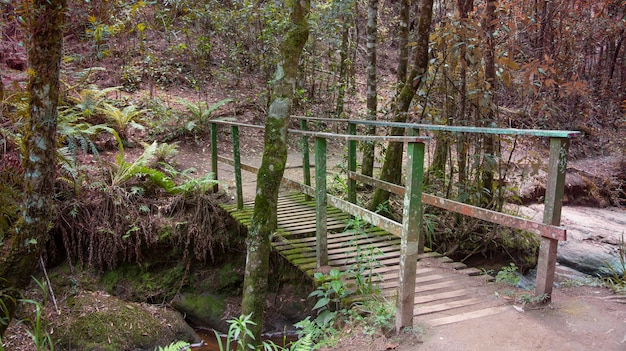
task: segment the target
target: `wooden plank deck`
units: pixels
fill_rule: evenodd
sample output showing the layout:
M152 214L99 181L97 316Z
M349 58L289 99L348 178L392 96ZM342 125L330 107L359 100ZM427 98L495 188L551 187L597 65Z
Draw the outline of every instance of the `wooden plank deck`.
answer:
M426 253L420 255L416 273L414 323L436 326L489 316L501 312L510 307L496 297L486 283L492 277L480 275L480 271L426 249ZM393 298L397 290L400 253L400 238L375 227L349 228L350 216L334 208L328 207L328 250L329 266L343 271L353 270L368 271L374 285L385 296ZM290 262L311 277L316 271L315 236L315 200L306 202L304 196L299 194L280 195L278 203L278 220L279 234L274 236L272 247ZM237 210L235 205L224 206L241 224L249 225L253 203L246 203L243 210Z

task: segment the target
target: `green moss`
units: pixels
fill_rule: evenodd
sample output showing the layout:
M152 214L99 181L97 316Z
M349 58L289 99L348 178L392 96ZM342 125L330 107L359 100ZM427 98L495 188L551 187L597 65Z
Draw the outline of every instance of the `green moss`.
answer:
M243 275L238 273L232 263L228 262L220 269L218 273L218 277L219 283L218 290L222 292L232 291L233 289L238 290L241 286L243 282Z
M214 328L222 331L226 331L228 326L222 318L226 308L226 304L223 296L207 294L184 293L178 297L173 302L173 306L179 311L184 314L189 321L193 324Z
M55 336L60 349L116 351L134 349L153 349L155 345L162 345L168 343L186 333L188 340L191 333L187 330L181 332L186 326L173 326L174 322L163 317L165 310L160 310L157 315L142 305L128 303L111 296L99 293L85 293L69 299L70 311L56 328Z
M133 301L148 302L171 300L174 296L179 287L184 274L184 267L181 265L165 268L153 268L148 265L124 264L116 269L105 273L102 277L100 281L104 286L107 292L124 297Z
M214 295L196 295L186 294L185 298L181 300L181 305L187 309L196 311L201 314L208 315L221 315L225 309L225 305L223 297Z

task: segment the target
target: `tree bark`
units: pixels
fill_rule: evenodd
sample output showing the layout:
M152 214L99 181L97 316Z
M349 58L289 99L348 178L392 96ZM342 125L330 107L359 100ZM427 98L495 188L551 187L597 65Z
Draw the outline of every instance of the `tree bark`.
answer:
M344 17L342 28L342 38L340 50L339 75L338 92L336 106L336 118L344 118L345 114L344 112L345 98L345 94L347 86L349 69L348 64L349 36L349 25Z
M607 87L609 87L614 74L615 69L617 61L619 57L619 53L621 49L623 41L625 37L625 30L623 27L622 29L619 36L614 53L609 66L609 72L607 82Z
M257 176L257 186L254 209L247 241L247 253L242 306L242 315L252 314L252 321L256 323L251 329L255 339L246 338L245 343L259 343L263 325L264 308L267 291L269 267L270 237L277 229L277 203L279 187L283 176L287 155L287 136L288 120L290 115L301 53L309 35L307 18L310 7L310 0L293 1L290 26L281 46L281 60L278 64L273 84L273 92L265 126L264 149L261 166Z
M460 48L460 106L458 125L467 125L468 120L467 113L467 58L466 60L467 49L467 45L462 45ZM467 171L468 141L465 133L459 133L457 140L457 151L458 183L459 184L458 193L460 194L466 191L465 184L467 180ZM466 29L469 13L473 8L473 0L458 0L458 8L460 21L462 28L461 32L462 36L461 38L465 43Z
M429 55L429 36L431 31L431 27L433 4L433 0L420 0L418 8L420 9L418 21L418 28L414 61L413 67L403 86L398 96L395 108L393 122L406 122L407 118L408 110L417 91L423 86L428 67ZM402 168L403 143L390 143L387 149L385 158L381 172L381 179L396 184L400 184ZM388 200L390 195L387 191L380 189L376 189L370 208L372 210L377 210L379 206ZM395 136L404 135L404 128L391 128L390 134Z
M4 240L0 250L0 316L10 320L14 314L20 291L30 282L30 278L37 268L39 258L47 240L52 216L55 173L57 110L59 95L59 75L62 52L62 41L63 37L62 26L66 4L65 0L32 0L31 5L29 23L31 38L28 49L30 70L31 74L28 89L30 96L30 116L24 138L25 153L23 162L24 176L24 198L21 207L21 216L9 235ZM0 335L4 335L7 325L0 322Z
M397 81L397 96L399 96L407 76L409 56L409 36L410 6L410 0L399 0L399 30L398 37L399 53L397 71L396 75Z
M368 5L367 38L367 59L368 63L367 72L368 73L367 80L367 120L373 121L377 119L377 57L376 53L377 47L377 22L378 0L369 0ZM373 170L375 154L375 143L371 142L363 142L362 147L363 154L362 167L362 174L369 176L373 176ZM376 131L375 126L367 126L366 135L375 135Z
M484 24L486 39L486 44L484 56L485 62L485 79L488 84L488 93L489 99L488 106L488 110L484 119L483 126L488 127L495 127L495 111L496 105L495 96L497 88L497 80L495 66L495 44L493 36L495 31L497 0L488 0L484 20ZM493 135L487 134L483 136L483 162L481 168L481 186L482 192L481 201L481 205L485 207L493 206L494 178L495 162L495 141Z

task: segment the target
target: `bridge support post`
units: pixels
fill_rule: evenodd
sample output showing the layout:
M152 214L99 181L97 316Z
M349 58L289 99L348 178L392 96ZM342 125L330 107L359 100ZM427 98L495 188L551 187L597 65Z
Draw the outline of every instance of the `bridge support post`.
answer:
M357 166L357 140L348 140L348 172L356 172ZM356 205L356 180L352 179L348 176L348 201ZM356 135L356 124L349 121L348 128L348 133L351 135Z
M211 125L210 136L211 134L211 158L212 170L214 177L216 181L218 180L218 162L217 155L218 157L217 140L217 123L213 122ZM217 193L219 189L217 182L213 186L213 193Z
M303 175L303 180L304 184L310 186L311 184L310 159L309 150L309 146L308 137L305 135L303 135L301 141L302 153ZM308 130L307 121L304 119L300 119L300 128L303 132ZM306 202L311 200L310 195L305 195Z
M397 301L396 328L398 332L405 327L413 328L413 315L415 296L416 266L419 253L419 247L424 242L419 240L422 223L422 195L424 164L424 144L413 142L408 144L408 161L406 185L404 199L401 241L400 272L399 270Z
M560 224L562 207L569 146L570 142L568 138L562 138L552 137L550 140L550 155L544 205L543 224L559 226ZM537 267L537 274L535 295L540 296L545 294L546 298L545 302L550 301L553 287L557 256L558 240L542 236L540 239L540 246Z
M233 153L234 169L235 175L235 179L237 198L237 209L243 209L243 195L242 182L241 169L240 152L239 137L238 126L234 125L232 127Z
M327 231L327 195L326 172L326 152L327 140L321 137L315 137L315 166L316 210L316 264L317 268L328 265Z

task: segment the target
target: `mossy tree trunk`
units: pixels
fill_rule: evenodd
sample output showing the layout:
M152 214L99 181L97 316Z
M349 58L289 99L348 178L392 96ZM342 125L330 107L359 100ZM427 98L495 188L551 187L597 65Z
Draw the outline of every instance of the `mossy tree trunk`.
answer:
M377 55L376 51L377 45L377 22L378 0L368 0L367 30L367 114L366 118L369 120L377 120ZM375 154L375 144L372 142L364 142L362 145L363 158L362 159L362 174L369 176L373 176L373 170ZM375 135L376 131L375 126L367 126L367 135Z
M38 260L47 240L47 234L50 227L52 215L55 173L57 110L59 95L59 75L62 52L62 25L66 4L65 0L34 0L30 2L29 17L30 42L28 48L30 80L28 87L30 98L30 116L24 136L24 145L25 153L23 161L24 177L24 194L20 218L8 237L4 238L0 251L0 316L11 318L14 312L19 291L27 285L38 264ZM6 325L0 322L0 336L6 329Z
M463 126L468 125L467 106L467 45L461 45L459 57L460 63L460 85L459 90L460 100L459 105L458 124ZM468 139L465 133L459 133L457 140L457 146L456 150L457 154L458 182L458 194L466 193L467 170L468 149ZM466 43L467 28L469 13L473 8L473 0L457 0L457 6L462 30L460 32L462 41ZM460 216L456 218L462 218Z
M399 12L399 24L397 40L398 40L398 62L396 75L397 79L397 97L402 89L406 80L408 70L409 54L409 38L410 30L409 26L410 18L410 10L411 4L410 0L398 0Z
M497 80L495 62L495 44L494 40L495 28L497 17L497 2L494 0L488 0L483 25L485 29L486 42L484 55L485 61L485 79L488 84L488 110L483 122L483 126L488 127L495 127L495 115L494 110L496 106L495 96L497 88ZM483 138L483 160L481 172L481 189L482 193L480 204L485 207L495 207L494 201L494 172L497 167L495 154L495 140L492 134L486 134Z
M344 110L345 102L345 95L348 81L349 67L348 57L349 45L349 35L350 25L344 15L341 19L342 23L342 37L339 55L339 73L338 92L336 104L336 118L344 118L345 116Z
M429 58L428 54L429 50L429 37L431 30L433 0L420 0L418 6L419 11L418 20L417 36L414 61L412 69L398 95L393 118L393 122L406 122L409 108L416 93L423 85L425 80L427 71ZM402 165L403 143L390 143L387 149L381 173L381 179L385 181L400 184L402 172ZM376 189L370 208L374 210L389 199L389 192L381 189ZM391 128L390 135L404 135L404 128Z
M286 149L288 121L290 115L301 53L309 35L307 19L310 7L310 0L295 0L292 5L291 23L281 46L281 60L277 66L270 106L265 126L264 149L261 166L257 176L257 186L254 209L247 241L247 253L242 306L242 315L252 314L252 320L257 324L251 328L256 342L260 340L268 282L270 243L270 235L274 233L277 227L277 203L279 187L283 176L287 155ZM252 340L245 340L245 343L252 342Z

